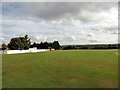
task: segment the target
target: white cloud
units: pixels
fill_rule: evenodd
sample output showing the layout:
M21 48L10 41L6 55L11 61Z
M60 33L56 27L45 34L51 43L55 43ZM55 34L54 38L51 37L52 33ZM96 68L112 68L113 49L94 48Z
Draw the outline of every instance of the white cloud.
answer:
M76 40L76 37L75 36L71 36L73 40Z

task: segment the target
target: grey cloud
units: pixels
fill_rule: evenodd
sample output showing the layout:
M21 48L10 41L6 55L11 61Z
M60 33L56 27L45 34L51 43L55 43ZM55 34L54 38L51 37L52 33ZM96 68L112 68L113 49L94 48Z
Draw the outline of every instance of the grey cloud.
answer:
M117 3L112 3L114 2L110 3L111 2L102 3L98 2L100 3L95 2L97 3L90 2L92 3L76 2L38 2L40 3L36 2L29 2L25 3L17 3L17 4L20 4L16 6L16 4L16 3L7 3L9 4L5 5L4 6L5 9L5 6L13 7L12 8L7 10L11 10L13 14L15 14L19 16L24 15L30 16L34 16L45 20L55 20L63 18L68 18L68 19L72 17L73 18L77 18L75 19L79 18L84 21L91 20L91 17L85 17L81 15L86 11L89 12L97 13L104 10L108 10L112 7L116 7Z
M91 42L98 42L98 40L88 40Z
M120 34L117 32L111 32L111 34Z
M23 11L26 12L28 14L29 13L34 16L38 16L36 17L41 18L47 20L56 20L64 17L69 18L70 16L74 16L75 14L79 13L79 8L80 10L79 5L77 2L76 4L72 3L60 3L62 2L58 3L54 2L52 3L46 2L44 3L30 3L24 4L24 5L26 9Z
M58 2L60 3L56 2L53 3L47 2L43 3L29 3L25 4L24 3L25 9L26 7L25 12L27 12L27 15L30 11L31 14L35 14L34 15L44 19L54 19L52 20L65 17L66 18L70 18L71 16L73 17L77 17L79 13L82 14L82 10L84 13L84 11L95 12L99 12L103 10L108 10L112 7L116 7L117 4L115 3L86 3L82 2L84 3L79 2L81 3L77 2Z
M71 37L73 36L67 36L63 39L70 42L72 41L76 41Z

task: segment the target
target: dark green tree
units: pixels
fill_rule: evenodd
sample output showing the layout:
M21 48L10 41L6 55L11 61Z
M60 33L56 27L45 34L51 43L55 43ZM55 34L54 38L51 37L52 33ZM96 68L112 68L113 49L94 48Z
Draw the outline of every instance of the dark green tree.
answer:
M7 46L4 42L2 45L2 50L8 49L7 48Z
M53 47L55 50L60 49L60 45L58 41L54 41L53 43Z
M25 37L20 37L12 38L9 44L8 45L9 49L14 50L18 50L29 49L30 45L31 45L30 38L29 39L28 35L23 36Z
M20 39L18 38L12 38L9 44L8 45L9 49L13 50L17 50L21 48L22 48Z
M29 49L29 48L31 44L30 39L27 34L26 36L25 34L25 36L22 42L23 42L24 45L24 49Z

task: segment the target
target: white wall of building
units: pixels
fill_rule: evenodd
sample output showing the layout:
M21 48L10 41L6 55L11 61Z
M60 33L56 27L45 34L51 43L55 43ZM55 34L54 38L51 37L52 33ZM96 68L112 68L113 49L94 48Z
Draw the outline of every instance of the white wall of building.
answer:
M31 48L27 50L7 50L6 54L12 54L25 53L30 53L43 52L49 51L49 49L41 49Z

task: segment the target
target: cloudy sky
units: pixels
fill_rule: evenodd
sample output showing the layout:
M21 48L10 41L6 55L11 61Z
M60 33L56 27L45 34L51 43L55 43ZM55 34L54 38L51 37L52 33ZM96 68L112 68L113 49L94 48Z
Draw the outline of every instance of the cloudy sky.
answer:
M61 45L76 44L95 44L118 43L118 33L119 35L118 28L118 3L116 2L89 2L15 2L17 3L11 2L3 2L0 8L2 8L0 11L0 16L2 16L2 20L0 24L2 25L2 35L0 39L1 42L8 43L12 37L23 36L27 33L31 39L31 42L37 42L46 41L50 42L55 40L59 41Z

